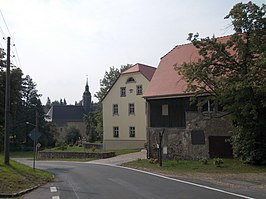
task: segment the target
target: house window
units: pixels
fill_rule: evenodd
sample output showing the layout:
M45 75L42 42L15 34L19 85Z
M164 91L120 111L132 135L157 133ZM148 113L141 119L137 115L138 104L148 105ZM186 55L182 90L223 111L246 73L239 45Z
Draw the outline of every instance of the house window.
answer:
M192 145L204 145L205 143L205 135L203 130L192 130L191 133L191 141Z
M113 115L118 115L118 104L113 104Z
M135 137L135 127L129 127L129 137Z
M129 77L126 82L126 83L130 83L135 82L135 79L133 77Z
M142 95L143 93L142 89L142 85L138 85L136 86L137 94L138 95Z
M126 95L126 87L120 87L120 97L125 97Z
M163 104L162 107L162 115L164 116L168 116L168 104Z
M135 112L134 103L129 103L128 109L129 113L129 115L134 114L135 114Z
M119 137L119 128L120 127L117 126L113 127L113 137Z

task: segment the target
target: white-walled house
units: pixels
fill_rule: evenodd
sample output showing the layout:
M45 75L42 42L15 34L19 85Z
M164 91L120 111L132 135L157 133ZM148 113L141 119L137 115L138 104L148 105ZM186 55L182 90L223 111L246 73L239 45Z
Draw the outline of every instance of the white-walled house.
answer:
M156 68L149 66L137 63L125 71L120 74L116 81L106 95L102 101L103 109L103 140L104 148L108 150L119 149L132 149L143 148L146 141L146 129L147 125L146 112L146 103L143 94L149 83L156 69Z

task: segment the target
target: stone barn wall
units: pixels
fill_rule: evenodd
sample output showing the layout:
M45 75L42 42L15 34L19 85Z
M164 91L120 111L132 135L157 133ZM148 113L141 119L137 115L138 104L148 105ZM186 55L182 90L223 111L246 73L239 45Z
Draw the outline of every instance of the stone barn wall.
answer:
M163 156L164 159L194 159L209 158L209 136L230 136L231 123L230 122L228 116L220 117L213 117L209 115L204 115L199 112L186 112L186 127L182 128L170 128L164 127L164 132L162 140ZM148 158L157 158L158 156L159 133L163 131L163 128L159 128L149 127L147 130L147 138L148 144L147 148L148 152ZM194 138L192 141L192 133Z

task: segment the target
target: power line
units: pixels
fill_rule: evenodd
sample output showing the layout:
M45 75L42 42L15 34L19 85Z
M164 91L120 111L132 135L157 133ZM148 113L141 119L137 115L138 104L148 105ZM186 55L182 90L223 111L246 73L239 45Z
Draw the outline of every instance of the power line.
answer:
M12 43L11 47L14 47L15 51L15 53L12 51L13 54L16 54L15 59L16 63L20 65L19 66L17 66L21 68L21 64L17 48L16 47L15 43L10 31L3 15L2 11L0 9L0 13L5 25L10 37L11 37L13 45ZM2 33L5 38L5 35L3 29L0 27Z
M6 27L10 37L11 37L11 35L8 27L4 17L2 11L0 10L1 15Z
M20 69L21 68L21 64L18 52L15 44L12 45L15 47L15 51L17 56L15 56L15 60L17 57L19 65Z

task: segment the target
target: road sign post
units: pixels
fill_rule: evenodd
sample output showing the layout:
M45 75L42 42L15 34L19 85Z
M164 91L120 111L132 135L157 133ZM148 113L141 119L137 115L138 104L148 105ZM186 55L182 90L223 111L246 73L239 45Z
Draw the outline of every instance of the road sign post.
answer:
M33 147L34 151L33 160L33 170L35 170L36 155L36 151L37 147L36 144L38 140L41 135L41 133L37 130L36 126L28 135L33 141Z

